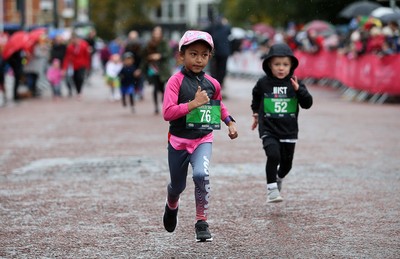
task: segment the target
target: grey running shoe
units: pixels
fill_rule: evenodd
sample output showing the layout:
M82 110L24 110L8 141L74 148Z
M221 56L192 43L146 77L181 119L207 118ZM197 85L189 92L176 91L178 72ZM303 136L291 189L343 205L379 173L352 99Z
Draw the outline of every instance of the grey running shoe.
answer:
M212 237L208 227L209 227L208 223L206 221L200 220L195 224L196 237L196 241L199 242L203 242L212 241Z
M273 203L282 202L283 200L283 199L280 195L279 189L278 188L274 188L272 189L268 189L267 192L267 202L269 203Z
M178 208L174 210L170 209L166 203L165 208L165 210L163 218L163 222L165 229L169 232L173 232L175 229L177 225L177 218Z
M282 183L283 179L281 177L280 179L278 175L276 179L276 180L279 192L282 190Z

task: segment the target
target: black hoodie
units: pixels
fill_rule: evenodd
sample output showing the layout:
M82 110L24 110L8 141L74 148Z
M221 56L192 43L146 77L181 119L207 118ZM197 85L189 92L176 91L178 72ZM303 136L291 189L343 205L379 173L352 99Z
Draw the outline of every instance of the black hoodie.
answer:
M252 111L259 114L258 118L260 139L266 136L271 136L283 140L295 140L298 136L298 121L299 107L307 109L312 106L313 100L305 85L299 82L299 89L295 91L290 80L294 72L298 65L298 61L287 44L274 44L271 48L262 65L266 75L258 80L252 91L253 97L251 107ZM290 57L292 61L289 75L282 80L273 76L268 64L272 57Z

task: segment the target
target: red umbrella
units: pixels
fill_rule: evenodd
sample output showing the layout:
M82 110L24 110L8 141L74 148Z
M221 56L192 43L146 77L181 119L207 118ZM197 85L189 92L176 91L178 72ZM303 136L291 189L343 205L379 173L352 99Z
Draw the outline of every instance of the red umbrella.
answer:
M313 31L320 35L330 35L334 33L335 31L335 29L333 25L328 22L321 20L314 20L308 23L304 26L304 30L308 32Z
M4 59L8 59L12 54L24 48L25 44L28 39L28 34L24 31L18 31L13 34L12 34L7 42L4 47L4 49L2 55Z
M269 25L263 23L254 24L252 28L254 32L268 37L268 38L272 38L273 37L275 33L275 29Z
M27 51L31 53L36 42L44 35L46 35L47 31L47 29L45 28L39 28L29 32L28 36L28 40L25 42L24 49Z

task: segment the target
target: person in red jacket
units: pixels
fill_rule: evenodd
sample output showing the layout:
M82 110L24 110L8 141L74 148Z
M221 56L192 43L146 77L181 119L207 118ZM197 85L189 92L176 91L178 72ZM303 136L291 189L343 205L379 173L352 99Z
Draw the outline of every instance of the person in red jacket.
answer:
M71 40L67 47L66 54L63 63L63 72L65 76L70 66L73 72L72 76L73 80L77 93L78 98L80 98L83 85L86 73L90 67L90 49L88 44L85 40L81 39L77 35L73 33L71 37Z

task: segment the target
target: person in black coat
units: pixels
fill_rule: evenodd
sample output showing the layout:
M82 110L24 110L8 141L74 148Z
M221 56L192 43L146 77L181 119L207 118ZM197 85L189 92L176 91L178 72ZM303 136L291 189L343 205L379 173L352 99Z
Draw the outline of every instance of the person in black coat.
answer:
M129 52L133 54L135 58L135 66L139 68L141 64L142 57L141 56L142 48L143 44L140 40L138 31L133 30L129 32L128 37L127 43L125 47L124 53ZM135 84L135 95L139 95L137 96L143 101L144 95L143 89L144 85L144 77L145 76L142 75L138 76L137 81Z
M22 60L23 58L22 53L22 49L18 51L14 52L8 59L4 60L4 64L7 63L11 68L13 72L14 77L14 81L13 96L14 101L19 101L20 99L18 92L19 85L23 74L23 67Z
M212 59L210 61L210 71L212 76L217 79L223 90L224 86L224 80L226 76L227 70L227 63L228 59L232 52L231 47L231 43L229 39L231 32L231 27L228 22L225 18L218 18L217 22L207 29L213 38L215 46L214 54Z
M61 35L57 35L53 40L51 45L49 63L50 64L52 63L54 59L56 59L60 60L61 65L62 64L66 54L67 45L62 36ZM71 75L67 73L65 80L68 90L68 95L72 97L73 81Z
M121 98L123 107L127 107L126 97L128 97L132 113L136 112L135 111L134 106L134 93L135 95L134 89L137 79L140 74L139 70L135 64L135 57L133 53L129 52L125 52L123 55L123 66L121 70L118 75L120 82Z

